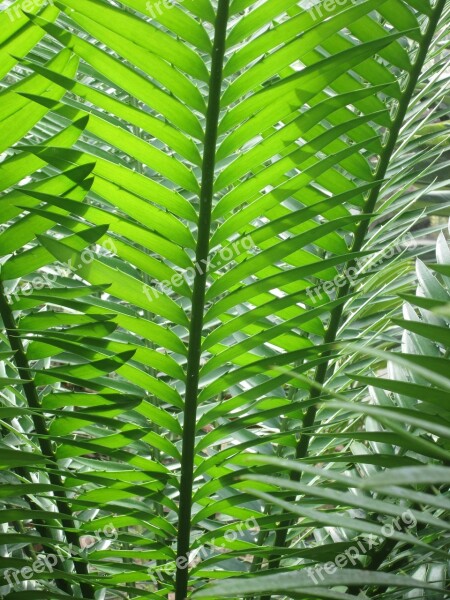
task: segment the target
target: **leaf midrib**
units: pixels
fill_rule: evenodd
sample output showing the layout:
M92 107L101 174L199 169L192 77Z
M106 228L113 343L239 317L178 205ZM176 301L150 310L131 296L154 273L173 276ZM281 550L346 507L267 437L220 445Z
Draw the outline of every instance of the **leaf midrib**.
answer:
M198 394L202 336L204 317L207 271L206 267L210 244L212 205L214 190L216 157L224 60L230 0L219 0L216 17L214 43L213 48L203 156L198 233L196 248L196 265L202 268L197 268L193 287L192 308L190 321L187 366L187 376L183 428L180 489L177 556L176 589L175 600L185 600L187 594L189 574L185 561L189 559L191 523L193 477L195 446L197 398Z

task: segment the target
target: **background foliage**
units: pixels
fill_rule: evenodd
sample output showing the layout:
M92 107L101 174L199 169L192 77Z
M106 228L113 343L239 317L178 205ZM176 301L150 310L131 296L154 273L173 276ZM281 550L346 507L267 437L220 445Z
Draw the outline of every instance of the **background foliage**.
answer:
M449 213L448 36L450 5L444 0L349 0L310 7L294 0L187 0L176 2L90 0L39 2L4 3L0 18L1 123L0 342L1 505L0 560L4 598L19 598L217 598L446 598L448 578L449 351L450 255L445 236L435 237ZM359 555L356 563L314 583L308 569L331 561L407 509L417 522L413 530L396 532L375 549ZM33 564L37 557L58 554L57 564L11 586L7 574Z

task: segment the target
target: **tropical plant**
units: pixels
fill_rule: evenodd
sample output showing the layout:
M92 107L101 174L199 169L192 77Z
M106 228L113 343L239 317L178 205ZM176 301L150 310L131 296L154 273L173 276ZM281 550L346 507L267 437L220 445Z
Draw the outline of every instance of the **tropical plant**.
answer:
M294 461L273 457L247 456L247 464L262 465L262 470L294 471L305 475L300 482L262 474L246 476L250 480L272 486L270 495L255 488L252 493L272 505L277 505L298 516L295 547L298 551L290 557L291 567L284 572L251 579L234 579L198 593L196 597L236 597L243 592L255 594L271 591L294 598L351 598L365 588L369 598L444 598L448 579L449 514L450 504L448 500L450 432L449 389L450 250L444 236L440 236L436 248L436 263L428 266L418 259L416 270L418 283L417 295L405 295L404 318L395 320L395 325L403 331L401 352L371 351L381 361L376 376L355 373L348 376L369 388L370 396L357 404L322 386L322 400L327 410L334 413L334 420L346 418L352 425L344 432L321 428L319 436L326 436L328 444L346 446L338 455L324 454L320 457L321 466L313 466L312 461ZM336 547L327 567L309 561L309 551L315 544L322 549L327 543ZM412 588L408 591L395 589L406 582L406 575ZM285 502L294 493L298 502ZM348 589L348 594L336 591L339 587ZM381 371L387 360L387 368L383 377ZM397 578L400 571L404 579L403 583ZM344 564L350 568L336 570Z
M343 0L311 6L297 0L196 0L162 1L66 0L47 2L27 0L9 5L0 14L1 125L0 202L3 227L0 233L0 388L2 541L0 561L6 598L185 598L190 594L299 598L398 597L420 593L445 595L445 497L436 495L436 485L448 482L448 428L428 406L422 415L424 395L441 394L420 378L446 390L445 317L430 316L429 310L449 295L428 274L424 323L393 321L414 278L412 258L430 251L413 240L435 229L416 229L429 209L448 215L448 31L450 4L445 0ZM305 568L331 559L352 545L355 533L379 531L378 515L399 516L403 486L391 490L393 478L412 476L424 487L408 492L408 507L421 527L414 536L401 530L350 574L346 570L320 586L305 586ZM396 346L400 326L410 328L415 349L432 358L409 384L392 366L389 386L378 374L386 351ZM409 402L373 390L373 406L366 403L367 386L375 384L395 394L415 393ZM218 587L201 589L213 579L231 579ZM402 370L416 363L410 355L400 363ZM423 327L438 346L423 342Z

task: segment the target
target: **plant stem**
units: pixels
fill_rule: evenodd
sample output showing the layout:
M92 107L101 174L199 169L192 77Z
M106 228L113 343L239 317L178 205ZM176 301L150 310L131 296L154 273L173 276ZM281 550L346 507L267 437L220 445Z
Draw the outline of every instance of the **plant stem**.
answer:
M407 85L404 92L387 142L374 177L378 182L372 189L364 205L363 214L369 215L373 213L383 185L397 141L419 78L428 54L429 49L441 15L445 6L446 0L438 0L431 17L427 29L422 38L420 50L410 73ZM344 310L344 303L341 303L332 311L324 342L326 344L336 341ZM310 398L314 400L320 398L321 392L319 388L326 380L331 358L331 352L324 355L328 359L317 367L314 381L319 384L319 387L313 387L310 393ZM370 224L370 219L366 219L359 222L350 252L358 252L362 249ZM302 459L307 457L312 433L301 433L296 450L296 459ZM277 531L275 543L275 547L284 547L286 543L288 528L291 522L285 520ZM317 406L313 405L307 411L301 427L308 430L314 426L317 413ZM281 555L273 555L269 561L269 568L278 568L281 560ZM337 298L342 298L348 294L351 286L348 280L345 285L339 289ZM301 481L301 472L290 472L290 479L294 481ZM346 270L356 266L356 262L353 260L346 263ZM265 596L260 600L270 600L271 596Z
M11 307L7 301L3 285L0 280L0 312L9 343L14 353L13 361L16 365L20 379L25 381L22 386L29 408L41 410L41 403L18 328ZM43 455L47 460L49 482L57 488L62 488L64 484L60 475L51 471L58 468L57 460L52 447L45 419L41 412L33 412L32 417L34 427L38 438L38 442ZM61 524L68 542L78 547L79 543L78 535L73 531L76 529L74 519L71 510L64 493L58 489L54 491L58 512L69 515L67 519L61 519ZM80 587L84 598L93 599L96 593L90 584L81 582ZM86 563L74 561L74 566L78 575L83 576L89 575Z
M209 252L211 218L215 172L217 142L226 36L230 0L219 0L215 25L215 35L212 56L208 106L207 110L200 201L198 232L196 251L196 273L194 281L187 364L187 377L185 398L181 468L176 579L176 600L185 600L187 594L189 575L188 565L190 546L192 499L196 426L197 402L202 341L207 273L207 260Z

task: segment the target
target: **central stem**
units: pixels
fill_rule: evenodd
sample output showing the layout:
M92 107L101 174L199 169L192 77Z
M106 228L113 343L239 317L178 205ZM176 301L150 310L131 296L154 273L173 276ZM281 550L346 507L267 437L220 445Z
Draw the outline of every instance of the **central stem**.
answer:
M187 595L189 574L188 567L190 545L192 498L196 429L197 400L199 383L199 372L202 349L202 336L207 276L207 262L209 251L212 206L215 174L216 154L224 57L230 0L219 0L215 28L215 36L212 57L208 107L207 111L199 213L198 234L196 250L196 273L193 287L192 310L190 326L183 431L183 443L181 468L178 536L176 584L176 600L185 600Z

